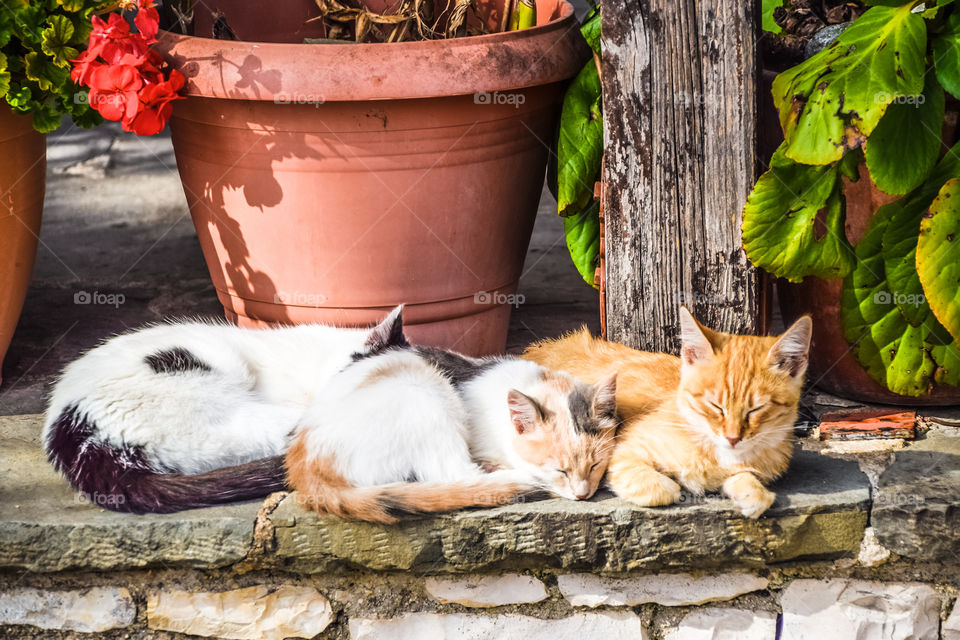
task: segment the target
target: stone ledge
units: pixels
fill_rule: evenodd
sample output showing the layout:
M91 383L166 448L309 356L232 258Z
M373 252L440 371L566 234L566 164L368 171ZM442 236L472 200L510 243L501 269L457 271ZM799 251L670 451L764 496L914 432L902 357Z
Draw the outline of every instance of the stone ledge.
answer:
M264 556L249 558L247 569L263 564L287 571L307 574L357 567L373 570L413 570L426 573L461 573L507 566L567 569L610 573L655 568L700 569L725 565L756 566L802 558L855 556L866 527L870 502L869 482L855 464L799 450L792 469L776 487L778 501L766 515L755 522L741 517L720 497L689 498L689 504L645 510L607 495L582 503L557 499L451 514L390 527L347 521L302 511L289 496L267 517L274 539ZM0 417L0 568L52 572L71 570L116 570L158 566L212 568L234 565L251 552L259 502L155 516L135 516L113 513L79 499L43 458L39 441L41 416Z

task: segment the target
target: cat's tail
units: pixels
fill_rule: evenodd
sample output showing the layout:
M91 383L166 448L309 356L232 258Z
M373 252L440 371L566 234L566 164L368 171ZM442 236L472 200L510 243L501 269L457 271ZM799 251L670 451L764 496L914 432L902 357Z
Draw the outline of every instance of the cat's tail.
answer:
M277 456L230 467L226 467L199 474L166 473L155 470L138 448L119 448L97 441L93 436L94 430L83 415L71 408L63 412L51 426L44 443L48 457L55 467L86 500L100 507L115 511L139 514L150 513L170 513L183 510L263 497L286 486L283 456Z
M447 483L433 483L407 482L367 487L354 487L333 469L328 460L307 458L303 439L299 439L287 455L287 470L290 486L296 491L292 496L301 506L322 513L326 513L350 519L393 524L402 519L422 516L470 507L493 507L515 502L524 496L541 492L541 488L528 480L519 472L507 470L495 472L469 480Z

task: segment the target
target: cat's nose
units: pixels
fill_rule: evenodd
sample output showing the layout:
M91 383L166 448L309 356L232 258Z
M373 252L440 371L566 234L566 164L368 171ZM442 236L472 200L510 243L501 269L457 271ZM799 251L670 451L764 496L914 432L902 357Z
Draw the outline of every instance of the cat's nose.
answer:
M726 437L726 438L729 443L731 447L735 447L741 440L741 438L739 437L733 436L735 437Z
M585 499L590 496L589 495L589 491L579 491L575 493L575 496L577 500L581 500Z

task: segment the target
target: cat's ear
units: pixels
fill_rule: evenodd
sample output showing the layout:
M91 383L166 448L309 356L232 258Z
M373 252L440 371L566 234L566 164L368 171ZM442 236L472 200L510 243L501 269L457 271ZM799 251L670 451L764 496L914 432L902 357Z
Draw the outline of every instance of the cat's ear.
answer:
M616 395L617 373L615 372L594 385L594 397L593 404L595 414L599 416L614 416L616 413Z
M800 377L806 372L808 361L808 354L812 333L812 319L808 316L803 316L781 335L775 344L771 347L768 357L768 364L775 371L788 374L793 377Z
M515 389L511 389L508 393L508 404L511 420L515 427L518 434L529 434L537 429L542 415L539 407L536 401L525 394Z
M403 332L403 324L402 319L403 305L400 305L395 308L378 324L373 328L367 338L365 345L369 351L374 351L391 347L405 347L409 345Z
M684 363L690 365L698 364L713 358L714 350L708 334L709 330L702 326L693 316L685 306L681 306L679 314L680 318L681 340L681 357Z

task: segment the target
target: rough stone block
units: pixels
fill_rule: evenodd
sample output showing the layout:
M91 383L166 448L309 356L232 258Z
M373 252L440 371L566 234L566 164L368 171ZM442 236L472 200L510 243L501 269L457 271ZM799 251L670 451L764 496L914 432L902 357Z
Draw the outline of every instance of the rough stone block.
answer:
M786 477L774 486L778 502L759 520L744 519L723 497L709 497L696 503L659 508L640 508L606 494L591 501L548 500L452 514L386 526L348 521L303 511L290 496L269 516L275 528L276 552L287 571L318 573L345 566L382 570L412 570L432 573L477 571L508 563L515 567L532 566L621 573L643 568L653 569L753 565L810 557L856 555L866 526L869 504L869 481L854 463L799 450Z
M918 560L956 562L960 555L960 460L960 428L931 429L924 439L913 442L910 446L896 453L894 462L880 475L872 512L871 523L879 542L894 553Z
M942 640L960 640L960 599L954 605L952 612L948 618L944 623L942 627Z
M77 495L45 459L39 439L43 415L0 416L0 530L0 567L46 572L73 570L117 570L152 566L212 568L229 565L243 558L251 546L258 503L247 503L161 515L137 516L106 511Z
M861 640L937 640L939 632L940 598L931 586L914 583L887 583L846 580L793 580L782 593L783 626L781 640L847 640L854 638Z
M655 603L667 606L691 605L731 599L739 595L767 588L768 579L745 573L724 573L695 577L689 574L674 574L654 574L634 577L616 578L603 577L591 574L564 574L558 576L558 585L561 592L571 605L592 607L605 606L634 606L646 603Z
M390 619L370 618L351 619L349 625L351 640L554 640L572 638L601 638L605 640L646 640L648 635L639 617L631 612L605 612L601 613L582 613L558 619L540 619L516 614L500 615L411 613Z
M497 576L437 577L428 577L425 581L425 588L429 595L440 602L455 603L470 607L493 607L506 605L538 602L547 598L548 594L544 583L532 576L517 574L506 574Z
M335 619L329 601L314 588L287 586L271 589L261 585L224 592L195 592L176 590L162 590L148 594L147 617L149 628L195 635L243 640L281 640L288 637L311 638L325 629Z
M664 640L776 640L777 632L777 614L764 611L753 611L730 608L705 608L692 611L682 618L676 628L668 630Z
M85 590L53 591L30 588L16 588L0 593L0 625L30 625L44 629L77 631L87 633L103 632L110 629L126 627L132 624L136 616L136 607L127 588L94 587Z

